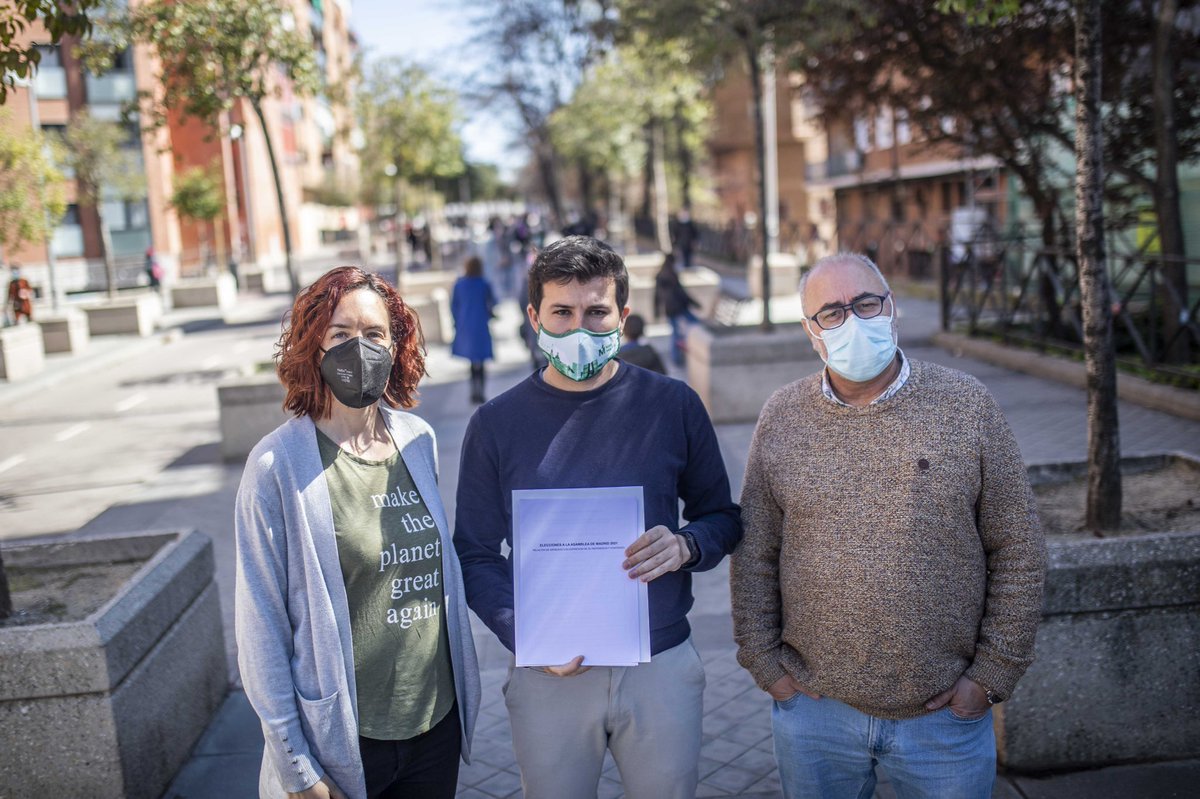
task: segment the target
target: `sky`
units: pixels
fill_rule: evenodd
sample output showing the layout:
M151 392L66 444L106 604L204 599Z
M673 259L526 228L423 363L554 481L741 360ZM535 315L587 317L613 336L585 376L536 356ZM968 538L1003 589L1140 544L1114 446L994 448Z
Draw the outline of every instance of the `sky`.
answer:
M466 77L479 67L481 59L474 55L469 42L473 34L471 18L480 12L460 0L352 0L350 22L368 62L373 58L400 56L419 63L452 88L460 89ZM511 146L513 134L503 121L503 115L495 110L481 110L463 104L462 109L467 119L461 131L470 161L497 163L506 177L511 177L525 160L525 153Z

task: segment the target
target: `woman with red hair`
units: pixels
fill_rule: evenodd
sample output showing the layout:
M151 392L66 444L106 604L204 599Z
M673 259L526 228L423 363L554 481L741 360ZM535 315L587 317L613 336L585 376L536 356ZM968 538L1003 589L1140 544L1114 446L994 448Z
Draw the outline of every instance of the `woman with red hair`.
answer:
M277 346L277 373L286 390L285 407L294 416L262 440L249 456L236 500L237 561L235 619L242 683L264 729L265 746L259 785L260 796L365 799L377 797L454 797L460 757L466 761L481 691L461 575L438 491L435 436L424 420L402 410L415 406L418 381L425 374L423 341L417 317L388 282L355 266L332 269L298 295Z

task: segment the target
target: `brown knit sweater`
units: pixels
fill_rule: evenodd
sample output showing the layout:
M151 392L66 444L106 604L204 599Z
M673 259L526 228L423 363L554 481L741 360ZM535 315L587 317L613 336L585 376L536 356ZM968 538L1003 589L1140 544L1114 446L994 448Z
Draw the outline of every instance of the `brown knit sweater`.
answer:
M761 412L749 453L742 499L744 537L731 562L731 590L738 659L764 690L787 672L807 687L877 717L899 719L925 714L924 703L965 676L1007 698L1032 659L1045 567L1045 542L1020 452L1007 422L989 392L972 376L930 363L911 361L912 374L893 398L862 408L838 406L822 396L820 373L776 391Z

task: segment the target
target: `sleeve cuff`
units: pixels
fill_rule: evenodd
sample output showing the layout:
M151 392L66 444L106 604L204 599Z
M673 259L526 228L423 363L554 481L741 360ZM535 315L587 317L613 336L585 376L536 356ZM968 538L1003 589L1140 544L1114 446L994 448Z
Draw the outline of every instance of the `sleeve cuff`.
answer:
M1010 698L1020 677L1020 673L1014 674L1012 669L1006 668L985 659L977 658L974 662L966 671L964 676L991 692L1002 700Z
M747 667L758 686L765 691L777 681L788 673L780 661L777 649L756 658L752 664Z

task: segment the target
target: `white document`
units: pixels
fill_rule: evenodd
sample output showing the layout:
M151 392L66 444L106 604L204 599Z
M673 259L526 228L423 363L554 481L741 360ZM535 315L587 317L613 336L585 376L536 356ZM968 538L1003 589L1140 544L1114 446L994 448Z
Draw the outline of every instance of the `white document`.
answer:
M630 578L622 567L625 549L645 531L642 487L513 490L513 562L516 666L557 666L583 654L585 666L631 666L651 660L647 584Z

